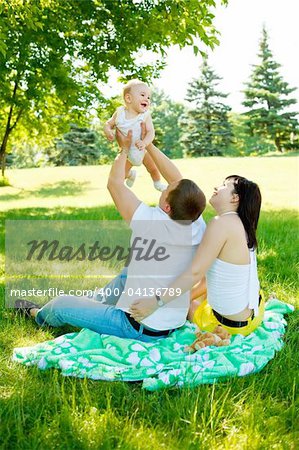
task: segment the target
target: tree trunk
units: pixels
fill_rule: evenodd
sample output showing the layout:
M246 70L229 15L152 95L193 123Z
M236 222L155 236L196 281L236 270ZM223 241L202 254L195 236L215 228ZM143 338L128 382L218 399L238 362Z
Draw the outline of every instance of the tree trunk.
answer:
M8 139L11 131L11 129L9 126L6 126L5 134L0 148L1 167L2 178L3 177L4 177L5 172L6 160L6 151ZM9 125L10 122L8 120L7 125Z
M211 148L212 144L211 129L211 115L208 109L206 112L206 128L208 139L208 144Z
M283 151L283 147L282 149L281 143L279 137L276 136L274 140L275 145L278 151L282 153Z
M10 107L5 131L0 150L1 169L2 177L4 177L5 170L6 156L6 151L8 139L11 132L16 125L20 117L21 113L21 111L20 111L14 124L11 126L12 115L14 106L13 102ZM15 99L18 87L18 78L15 82L12 98L12 103Z

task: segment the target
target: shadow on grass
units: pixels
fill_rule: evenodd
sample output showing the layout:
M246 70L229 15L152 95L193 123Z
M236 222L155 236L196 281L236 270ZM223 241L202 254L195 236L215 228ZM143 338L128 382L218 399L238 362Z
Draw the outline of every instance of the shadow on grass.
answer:
M91 208L75 208L67 207L48 209L50 208L34 208L10 210L6 212L0 212L0 254L4 255L5 243L5 220L116 220L121 219L121 217L113 205Z
M25 199L29 197L42 198L56 197L69 196L73 196L78 195L83 193L87 190L90 185L90 182L66 181L62 181L52 184L46 184L36 189L31 190L21 189L18 193L5 194L0 197L1 201L7 201L14 200Z
M299 151L287 151L289 152L285 152L279 153L278 152L272 153L273 152L263 154L262 156L269 157L289 157L298 157L299 155Z

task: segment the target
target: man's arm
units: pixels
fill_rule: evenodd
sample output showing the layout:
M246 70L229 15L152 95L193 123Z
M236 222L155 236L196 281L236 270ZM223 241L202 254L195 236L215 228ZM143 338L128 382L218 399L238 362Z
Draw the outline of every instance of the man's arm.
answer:
M114 136L113 129L115 128L116 120L116 111L111 118L105 123L104 128L104 132L108 140L112 142L114 140Z
M146 134L145 136L142 140L145 145L146 146L152 143L155 137L155 131L151 116L149 114L145 121L146 130Z
M159 171L164 178L169 184L178 181L182 179L183 177L181 173L174 163L164 154L155 146L152 143L147 146L147 150L150 155L154 161ZM143 122L141 125L143 132L146 126Z
M117 129L116 133L117 139L122 149L122 150L115 159L110 171L107 187L111 195L117 209L123 218L128 223L130 223L135 212L141 202L131 190L125 186L124 182L125 180L125 169L127 158L128 148L129 150L132 138L132 134L130 131L127 137L124 137ZM119 135L122 135L121 139Z

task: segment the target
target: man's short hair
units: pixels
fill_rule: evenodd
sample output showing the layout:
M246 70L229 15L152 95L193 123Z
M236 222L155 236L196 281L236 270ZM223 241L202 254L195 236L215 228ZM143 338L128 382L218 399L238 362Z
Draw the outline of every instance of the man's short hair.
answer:
M130 93L131 89L136 86L142 85L147 86L147 84L141 80L135 79L133 79L129 81L128 82L124 87L123 90L123 96L124 98L126 94Z
M171 209L169 216L174 220L181 221L191 221L193 222L198 219L204 210L206 205L206 199L204 194L200 188L192 181L188 179L181 179L175 189L170 192L167 197L167 201L170 205Z

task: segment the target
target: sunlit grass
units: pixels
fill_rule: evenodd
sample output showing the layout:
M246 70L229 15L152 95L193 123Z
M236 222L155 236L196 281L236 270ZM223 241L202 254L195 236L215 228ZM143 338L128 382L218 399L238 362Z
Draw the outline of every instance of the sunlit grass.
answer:
M85 207L103 206L112 203L106 187L110 166L106 166L90 166L31 169L7 170L7 176L12 186L0 188L0 207L2 211L9 209L47 207L46 208L86 206ZM254 180L259 184L263 195L263 207L269 209L296 209L299 203L298 179L299 173L298 166L299 156L278 157L271 157L229 158L209 157L194 159L175 160L184 177L192 179L198 183L208 197L212 193L214 185L219 185L225 177L231 174L238 174ZM156 203L160 194L153 188L150 177L143 166L137 169L138 175L133 190L143 200L150 203Z

